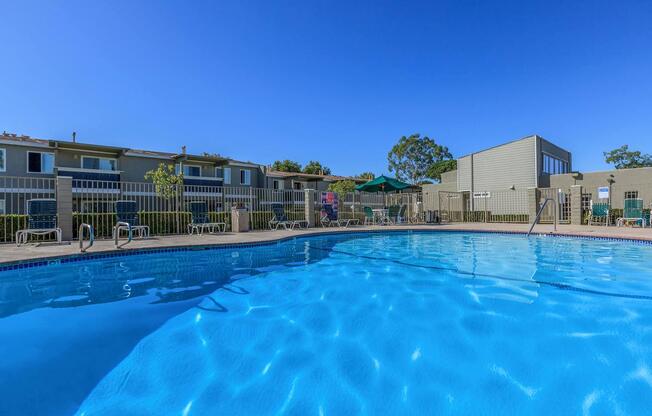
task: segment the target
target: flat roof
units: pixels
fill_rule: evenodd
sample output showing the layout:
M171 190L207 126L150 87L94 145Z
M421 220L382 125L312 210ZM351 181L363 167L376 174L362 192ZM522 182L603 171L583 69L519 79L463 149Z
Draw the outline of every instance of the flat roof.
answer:
M474 152L466 154L457 158L459 159L476 154L480 153L497 148L503 146L517 142L533 138L537 138L543 140L552 145L570 154L571 153L567 150L544 138L536 134L525 136L521 138L513 140L499 144Z

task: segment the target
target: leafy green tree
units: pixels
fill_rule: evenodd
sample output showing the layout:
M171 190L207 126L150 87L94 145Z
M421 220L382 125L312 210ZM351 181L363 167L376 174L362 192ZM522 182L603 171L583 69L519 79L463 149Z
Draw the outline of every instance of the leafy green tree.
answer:
M434 179L441 182L441 175L444 173L458 169L457 168L457 160L453 159L446 159L448 160L443 160L435 163L431 165L428 169L427 173L427 177Z
M452 159L452 155L449 151L447 147L439 145L432 139L426 136L422 137L418 134L413 134L408 137L402 136L396 145L394 145L388 154L388 168L390 172L395 172L397 178L402 181L408 182L412 184L416 184L427 178L429 168L434 164L443 160Z
M284 172L301 172L301 165L297 162L286 159L282 161L278 160L272 164L272 170Z
M329 184L328 190L343 195L343 194L355 191L356 183L352 180L342 180Z
M652 155L648 154L643 154L639 151L630 151L628 145L624 145L608 152L603 152L606 162L614 165L616 169L623 169L645 167L652 167Z
M355 176L358 178L363 179L364 179L368 181L372 180L375 178L375 174L372 172L364 172Z
M183 184L183 173L181 172L177 174L173 165L160 163L157 169L148 171L144 176L145 180L151 180L155 187L156 193L163 198L170 199L176 196L178 191L177 187Z
M310 174L326 175L330 175L331 171L329 167L323 166L320 162L316 161L309 161L309 162L303 169L303 173Z

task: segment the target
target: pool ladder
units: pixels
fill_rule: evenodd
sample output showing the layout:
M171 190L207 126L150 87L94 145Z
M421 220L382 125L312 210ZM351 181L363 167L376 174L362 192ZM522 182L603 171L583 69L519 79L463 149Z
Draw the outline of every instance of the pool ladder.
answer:
M78 234L80 251L83 253L93 246L95 238L94 234L94 230L91 225L86 223L82 223L79 227ZM84 229L88 230L89 241L87 246L84 246Z
M126 222L118 221L114 228L114 243L116 248L120 248L131 242L133 238L133 232L131 224ZM126 242L119 244L119 240L120 228L126 227L128 231L128 238Z
M548 202L555 202L555 200L551 198L546 198L539 209L535 218L527 234L528 238L532 232L534 227L538 222L543 211L545 207ZM557 229L557 224L558 220L557 215L557 211L558 207L556 205L554 211L553 209L554 217L554 230L556 233Z

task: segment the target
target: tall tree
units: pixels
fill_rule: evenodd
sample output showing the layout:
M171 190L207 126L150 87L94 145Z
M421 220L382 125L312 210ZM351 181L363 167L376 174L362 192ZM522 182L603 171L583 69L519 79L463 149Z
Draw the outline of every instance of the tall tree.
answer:
M648 154L643 154L639 151L630 151L628 145L624 145L616 149L607 152L603 152L606 162L614 165L616 169L623 169L643 167L652 167L652 155Z
M355 191L356 185L354 181L350 180L342 180L329 184L328 190L337 193L341 195L351 192Z
M449 151L447 147L437 144L434 140L426 136L422 137L418 134L413 134L408 137L402 136L396 145L394 145L388 155L388 168L390 172L395 172L397 179L414 184L416 184L428 177L428 170L434 164L443 160L452 159L452 155Z
M286 159L282 161L278 160L272 164L272 169L276 171L287 172L301 172L301 165L297 162Z
M372 180L375 178L375 174L372 172L363 172L355 176L358 178L363 179L364 179L368 181Z
M310 174L329 175L331 174L331 170L327 167L322 165L320 162L311 160L308 163L303 169L303 173Z
M441 175L446 172L452 171L457 169L457 160L453 159L446 159L448 160L443 160L435 163L430 166L427 173L427 177L434 179L441 182Z

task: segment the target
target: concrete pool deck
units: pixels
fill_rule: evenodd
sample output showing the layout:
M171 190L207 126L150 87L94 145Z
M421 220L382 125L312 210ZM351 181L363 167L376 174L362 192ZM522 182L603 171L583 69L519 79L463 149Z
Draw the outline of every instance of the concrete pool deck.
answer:
M121 249L116 249L112 240L97 240L86 254L143 249L209 245L252 243L266 242L293 237L346 232L414 230L449 231L509 232L518 233L526 233L529 228L528 224L470 223L455 223L439 225L358 226L347 228L315 228L296 230L256 231L245 233L229 233L197 236L179 235L154 237L142 240L135 240ZM607 227L601 226L559 225L556 234L552 225L536 225L533 234L550 234L652 241L652 228ZM59 245L55 243L31 244L20 247L10 244L0 245L0 264L7 264L29 260L55 258L80 254L78 241Z

